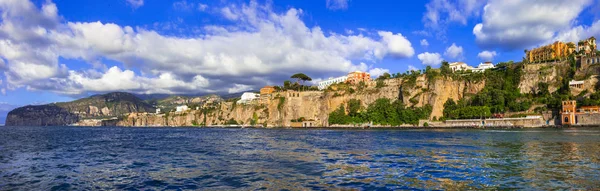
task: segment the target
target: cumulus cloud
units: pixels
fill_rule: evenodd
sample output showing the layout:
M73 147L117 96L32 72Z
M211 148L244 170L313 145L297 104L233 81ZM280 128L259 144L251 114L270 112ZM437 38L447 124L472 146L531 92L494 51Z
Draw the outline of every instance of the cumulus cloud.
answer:
M409 57L415 54L411 44L402 34L382 31L376 36L330 34L326 35L319 26L308 27L301 19L302 10L291 8L282 13L273 12L270 7L260 5L253 1L249 4L229 5L219 12L241 27L231 28L216 26L205 26L206 34L188 37L165 36L149 29L99 22L60 22L56 5L48 1L39 9L31 1L0 1L2 16L0 27L0 56L6 63L4 73L8 89L24 87L30 90L44 90L67 94L99 93L113 91L127 91L139 93L182 93L229 92L259 87L268 84L279 83L300 69L315 78L334 73L344 73L351 69L370 69L364 64L353 64L360 61L377 62L387 56ZM79 60L92 64L104 65L101 60L109 60L119 63L119 67L101 67L94 69L72 70L58 59Z
M422 21L427 29L431 29L437 32L438 38L445 38L445 32L449 24L456 23L463 25L466 25L469 18L477 17L480 15L481 9L485 2L485 0L459 0L455 1L447 0L432 0L425 5L426 11L423 15ZM421 31L424 32L428 31Z
M373 68L368 71L370 75L374 78L376 78L384 74L385 73L389 73L391 72L387 69L379 68Z
M381 31L377 33L383 38L383 40L387 45L390 54L396 57L404 58L408 57L412 57L414 54L414 50L410 42L403 36L399 32L398 34L394 34L391 32Z
M420 61L425 65L435 66L440 65L443 60L443 59L439 53L434 53L424 52L426 53L422 53L417 56Z
M564 31L562 31L557 35L555 39L551 40L554 41L573 42L577 42L580 40L586 39L592 36L596 36L596 37L600 36L600 20L596 20L591 26L580 25Z
M482 19L482 23L477 24L473 29L473 33L479 46L486 48L501 48L510 50L527 48L550 40L554 38L558 32L570 28L583 9L591 4L592 0L547 1L513 0L511 1L499 0L490 0L488 4L484 7L484 11Z
M350 0L326 0L326 5L327 9L334 10L344 10L348 8L348 1Z
M492 61L497 54L496 51L483 51L479 53L478 52L478 56L481 60L486 61Z
M430 46L429 45L428 41L426 39L422 39L420 42L421 46L426 47Z
M419 69L412 65L409 65L408 68L409 71L415 71L419 70Z
M144 0L126 0L126 1L130 6L134 8L138 8L144 5ZM22 0L24 1L26 0Z
M461 60L463 59L463 47L461 46L457 46L454 42L452 45L447 48L444 54L445 55L451 58Z

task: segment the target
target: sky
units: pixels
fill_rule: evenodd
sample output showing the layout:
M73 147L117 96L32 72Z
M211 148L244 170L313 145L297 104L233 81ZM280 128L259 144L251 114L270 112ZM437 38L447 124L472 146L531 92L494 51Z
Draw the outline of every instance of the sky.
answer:
M306 0L302 1L268 0L243 1L211 0L109 0L0 0L0 106L17 106L68 101L96 94L119 91L143 94L225 94L256 90L265 85L279 85L295 73L302 72L312 77L314 82L358 70L369 72L375 77L385 72L394 73L422 69L427 66L438 67L443 60L451 62L462 61L474 67L485 61L500 62L512 60L520 61L524 55L523 51L559 40L569 42L600 35L600 4L593 0L434 0L412 1L384 0L371 1L359 0Z

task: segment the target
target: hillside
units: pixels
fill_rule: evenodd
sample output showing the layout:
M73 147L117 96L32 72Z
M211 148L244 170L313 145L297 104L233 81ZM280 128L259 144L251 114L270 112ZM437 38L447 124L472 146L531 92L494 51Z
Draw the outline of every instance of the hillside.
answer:
M129 113L146 112L154 112L155 108L151 105L138 98L131 93L116 92L101 95L97 95L75 101L37 106L27 106L15 109L8 113L6 124L8 126L35 125L43 126L62 125L66 125L71 124L83 119L102 119L122 116Z

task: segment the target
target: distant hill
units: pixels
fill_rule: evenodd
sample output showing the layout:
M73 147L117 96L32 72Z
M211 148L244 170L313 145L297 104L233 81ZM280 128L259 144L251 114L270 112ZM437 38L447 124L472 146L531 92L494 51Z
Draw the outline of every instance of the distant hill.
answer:
M112 93L97 95L69 102L66 102L36 106L26 106L15 109L9 112L6 121L6 126L43 126L66 125L74 123L81 119L118 117L128 113L137 112L155 112L155 108L133 94L121 92Z

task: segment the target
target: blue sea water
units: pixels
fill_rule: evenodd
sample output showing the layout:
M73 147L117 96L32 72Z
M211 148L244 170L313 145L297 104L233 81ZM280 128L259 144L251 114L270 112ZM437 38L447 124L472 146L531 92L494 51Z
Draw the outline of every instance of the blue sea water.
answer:
M224 190L320 190L343 189L376 190L423 190L508 189L529 190L574 189L590 190L600 188L600 129L471 130L326 130L256 129L180 128L57 127L0 127L0 190Z

